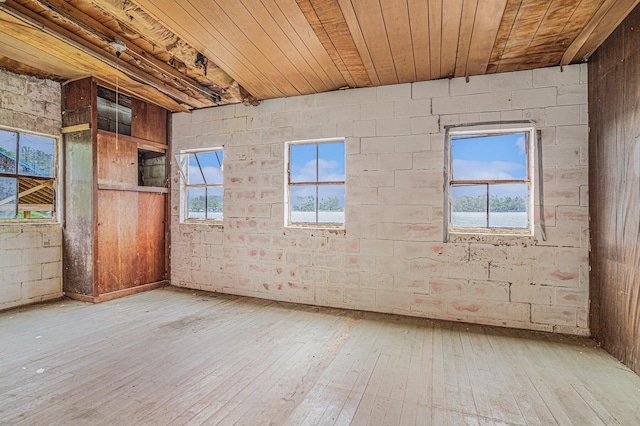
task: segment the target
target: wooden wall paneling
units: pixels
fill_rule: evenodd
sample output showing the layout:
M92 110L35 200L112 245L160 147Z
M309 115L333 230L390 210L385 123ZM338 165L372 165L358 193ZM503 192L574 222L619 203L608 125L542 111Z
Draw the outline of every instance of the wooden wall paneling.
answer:
M367 0L353 0L352 3L365 40L369 49L370 54L378 76L382 85L397 84L399 80L395 67L389 42L386 32L384 31L385 25L381 7L378 2L371 2Z
M165 279L165 206L166 194L150 193L138 193L138 225L137 234L138 278L139 284L144 284L153 283Z
M96 286L98 295L134 287L140 284L138 278L137 244L138 230L138 193L123 191L99 190L98 195L98 214L97 241L98 249Z
M112 133L103 131L98 131L97 136L97 178L99 183L119 183L133 185L138 185L138 152L136 142L130 138L119 136L116 140L116 135Z
M92 115L92 101L91 97L92 91L92 81L90 77L83 79L63 84L62 89L62 110L64 111L62 115L62 126L67 127L82 124L91 123Z
M496 40L497 34L500 26L500 22L505 10L507 0L484 1L477 9L472 38L470 44L469 53L466 70L466 75L480 75L486 72L491 55L492 49Z
M406 1L388 0L381 0L380 3L382 11L389 44L393 58L395 68L399 83L407 83L416 81L416 76L414 56L414 52L411 47L412 43L408 5Z
M460 24L463 4L463 0L448 0L442 2L442 27L440 73L441 77L455 76L455 68L457 53L458 37L460 29Z
M164 108L132 98L132 113L131 136L159 143L165 144L167 139L167 130L168 112Z
M423 0L408 0L409 17L410 21L412 40L412 44L417 77L418 81L430 80L431 78L429 24L429 16L428 3Z
M601 105L600 92L597 85L598 80L597 75L601 75L600 66L602 59L588 63L588 105L593 106L589 112L589 144L588 148L589 166L588 182L589 190L589 215L590 225L589 234L590 238L589 257L590 272L589 277L589 326L592 337L602 336L600 313L601 311L600 305L602 299L600 286L594 283L601 275L600 270L601 266L598 241L601 241L599 216L600 185L598 181L600 175L599 170L600 158L599 160L600 128L596 124L601 122L601 109L597 106Z
M136 3L154 18L209 58L230 75L258 99L265 99L284 96L283 92L274 84L263 76L261 71L239 50L228 41L214 25L205 25L210 21L208 17L200 13L189 3L184 2L167 4L159 4L152 0L138 0ZM210 49L206 46L216 46Z
M269 0L263 2L265 8L305 59L309 65L323 82L324 86L331 90L346 86L346 81L342 75L318 38L315 34L309 31L309 23L300 9L295 2L283 0Z
M373 63L372 59L361 29L352 4L350 0L338 0L338 2L344 18L359 54L361 60L367 72L369 79L374 86L377 86L381 84Z
M640 6L638 6L593 55L589 63L590 139L590 160L589 181L590 189L591 251L590 293L591 301L590 324L593 337L601 343L604 348L635 371L640 373L640 139L640 47Z
M442 18L443 0L428 0L429 19L428 22L430 42L430 58L431 78L436 79L442 77L441 68L442 31Z
M477 7L478 7L478 0L464 0L461 19L460 29L460 33L458 41L457 57L456 62L455 77L462 77L468 75L467 70L467 64L469 56L469 52L474 25Z
M93 295L94 262L93 241L94 232L93 211L93 174L92 159L93 147L90 130L64 134L64 175L65 189L64 193L63 258L63 290L68 293L87 295ZM62 87L64 93L74 92L73 88L66 85Z

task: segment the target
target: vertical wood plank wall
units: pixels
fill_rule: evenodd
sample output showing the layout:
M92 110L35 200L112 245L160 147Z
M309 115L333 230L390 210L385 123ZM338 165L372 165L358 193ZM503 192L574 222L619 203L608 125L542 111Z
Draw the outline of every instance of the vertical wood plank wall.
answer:
M591 255L590 290L591 300L590 323L592 334L606 350L640 374L640 6L638 6L595 53L589 61L589 123L590 127L589 172L591 230Z

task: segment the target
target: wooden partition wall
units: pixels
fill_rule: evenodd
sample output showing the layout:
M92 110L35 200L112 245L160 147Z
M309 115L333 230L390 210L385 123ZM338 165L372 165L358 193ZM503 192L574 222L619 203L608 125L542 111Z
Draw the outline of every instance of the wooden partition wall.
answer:
M591 224L590 287L591 306L590 323L592 334L610 353L640 374L640 6L638 6L589 60L589 105L590 147L589 153L590 173L589 179Z
M167 284L168 250L167 238L168 230L167 211L169 190L166 178L166 156L169 148L168 141L169 113L160 107L135 99L130 99L128 135L98 128L100 122L97 102L98 82L91 78L66 83L63 89L65 164L64 278L64 292L76 299L98 302ZM144 184L145 158L165 158L165 170L149 180L153 186ZM120 114L116 110L113 119Z

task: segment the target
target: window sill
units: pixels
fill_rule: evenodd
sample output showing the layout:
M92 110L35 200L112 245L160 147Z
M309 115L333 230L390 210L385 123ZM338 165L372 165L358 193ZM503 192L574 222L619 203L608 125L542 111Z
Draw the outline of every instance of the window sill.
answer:
M537 238L528 232L520 234L503 232L501 233L482 233L460 232L450 231L448 235L447 242L454 243L467 243L471 242L496 245L514 245L527 246L537 244Z
M181 225L204 225L223 229L223 222L221 221L199 220L185 220L180 222Z
M5 226L10 225L60 225L60 221L56 219L2 219L0 222L0 226L5 225Z
M346 234L346 230L345 226L334 226L308 225L300 224L302 225L286 225L284 230L299 231L307 231L322 232L323 235L332 234L337 235Z

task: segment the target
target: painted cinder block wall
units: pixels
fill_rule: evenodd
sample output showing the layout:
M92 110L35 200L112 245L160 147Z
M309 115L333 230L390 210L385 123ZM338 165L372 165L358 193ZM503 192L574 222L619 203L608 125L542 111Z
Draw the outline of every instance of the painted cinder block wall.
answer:
M264 101L257 107L234 105L173 115L172 152L224 145L224 226L180 223L180 180L175 165L171 172L171 284L178 286L302 303L584 335L588 334L588 237L587 78L585 65L527 71L457 79L351 90ZM456 238L443 244L443 199L444 125L470 122L533 119L543 136L544 202L547 242L541 239L538 225L535 237ZM346 136L346 232L284 228L284 141Z
M0 310L31 303L61 297L62 293L62 232L60 224L13 224L0 222ZM15 74L0 69L0 125L20 130L59 136L61 132L61 91L60 84L53 81Z

